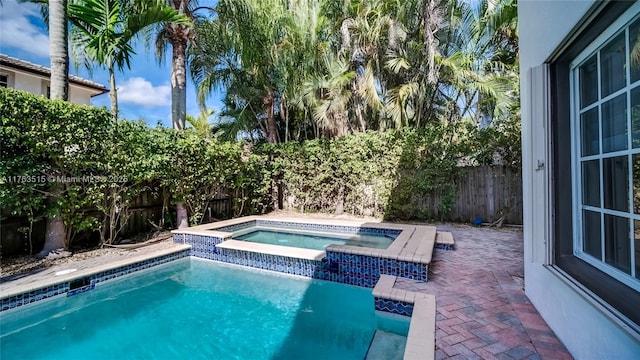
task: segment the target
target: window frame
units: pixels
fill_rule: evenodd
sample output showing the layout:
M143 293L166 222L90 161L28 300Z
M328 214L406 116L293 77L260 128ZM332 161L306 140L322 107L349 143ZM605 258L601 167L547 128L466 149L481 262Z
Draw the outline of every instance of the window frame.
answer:
M571 137L572 151L576 158L572 163L573 215L574 249L574 255L634 289L640 292L640 277L636 274L635 257L635 242L633 238L634 220L640 220L640 214L633 214L633 161L627 161L627 172L628 182L626 191L629 203L625 212L606 208L604 197L604 159L610 159L620 156L631 157L635 154L640 154L640 148L634 149L632 143L631 94L633 90L640 89L640 81L631 82L630 58L629 53L630 38L629 33L631 25L640 19L640 3L636 3L599 35L569 64L571 121ZM629 232L632 236L629 240L630 273L628 274L607 263L605 256L605 214L624 218L629 221ZM623 87L604 96L601 93L601 50L622 34L624 34L625 46L625 83ZM625 95L626 107L625 124L627 128L626 141L629 148L622 150L605 152L603 148L603 116L602 105L617 98L621 95ZM580 67L595 56L598 64L598 95L596 101L581 108L580 100L579 75ZM599 152L595 155L582 155L581 138L581 115L594 109L598 109L599 139ZM600 228L601 260L584 251L583 210L588 210L600 214ZM598 160L599 168L599 179L600 195L599 206L592 206L584 204L583 198L583 184L582 163L591 160Z
M549 70L550 126L549 141L550 161L550 188L551 200L550 233L551 269L555 269L572 283L577 284L586 290L585 295L608 309L610 314L640 333L640 292L574 254L574 247L576 235L573 221L575 210L574 199L581 199L574 186L575 160L575 139L572 126L573 95L571 92L572 76L571 66L582 52L592 53L605 43L596 41L599 37L607 38L621 30L613 25L628 11L635 14L631 8L636 2L617 1L603 3L597 3L585 18L587 22L579 23L568 38L548 60ZM636 16L631 14L629 20ZM591 52L586 51L591 48Z
M10 78L9 74L4 73L0 73L0 76L5 77L5 79L7 80L3 81L0 80L0 87L9 88L10 88Z

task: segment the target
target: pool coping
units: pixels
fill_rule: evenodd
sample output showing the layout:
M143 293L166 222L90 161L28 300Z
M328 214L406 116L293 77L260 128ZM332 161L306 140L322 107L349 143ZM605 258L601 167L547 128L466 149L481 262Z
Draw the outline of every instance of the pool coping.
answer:
M432 226L375 222L359 220L278 217L254 215L200 225L183 229L171 230L173 236L188 235L204 236L222 239L223 243L230 240L234 232L216 230L218 229L259 220L270 222L281 222L301 224L370 228L384 230L397 230L401 231L393 242L385 249L368 248L346 245L332 244L326 247L326 251L390 259L428 265L432 258L436 235L436 227ZM252 246L250 251L274 255L290 257L297 257L296 252L290 250L296 248L267 244L257 244L261 246ZM246 248L233 247L243 241L227 244L224 248L247 251ZM309 253L304 259L314 260L317 255Z
M381 275L372 293L375 299L382 299L394 301L402 308L407 305L412 305L412 311L408 335L403 360L430 360L435 358L436 305L436 299L434 295L427 294L408 291L394 288L397 277L389 275Z
M219 248L255 252L259 252L264 254L291 257L310 260L321 260L325 255L325 251L301 248L280 246L276 245L256 243L252 242L229 239L215 246ZM282 248L288 248L284 252Z
M40 293L48 289L56 289L53 292L49 291L50 294L34 294L35 300L5 309L0 306L0 312L14 309L26 305L54 297L60 295L71 295L88 290L96 284L106 280L97 280L80 290L64 288L64 284L83 279L86 279L99 274L116 271L130 267L140 265L139 267L122 271L124 275L165 263L172 260L161 261L162 258L172 255L176 255L185 251L185 257L189 257L186 253L191 247L190 245L181 245L177 244L169 248L161 249L156 251L108 263L97 265L93 267L45 278L26 284L17 285L8 289L4 289L0 295L0 303L4 303L7 299L19 297L32 293ZM145 261L159 260L154 263L143 264ZM108 280L114 279L121 276L112 275L114 277L109 276Z

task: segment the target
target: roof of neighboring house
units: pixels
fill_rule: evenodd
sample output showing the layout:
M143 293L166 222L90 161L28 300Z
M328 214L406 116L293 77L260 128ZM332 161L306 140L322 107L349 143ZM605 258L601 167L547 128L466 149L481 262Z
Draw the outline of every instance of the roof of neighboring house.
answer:
M43 76L50 77L51 71L49 68L3 54L0 54L0 66L4 66L32 73ZM95 90L99 92L97 95L105 93L109 91L104 85L73 75L69 75L69 82L72 84Z

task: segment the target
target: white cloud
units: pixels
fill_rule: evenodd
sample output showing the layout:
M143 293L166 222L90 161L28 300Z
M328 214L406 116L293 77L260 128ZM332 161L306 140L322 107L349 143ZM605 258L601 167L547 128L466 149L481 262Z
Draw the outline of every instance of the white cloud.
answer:
M18 3L17 0L4 0L0 9L0 44L2 48L9 47L16 48L40 57L49 57L49 38L45 31L34 24L32 20L37 21L41 16L37 5L28 3ZM6 53L6 49L1 51Z
M166 85L155 86L150 82L140 77L133 77L126 80L118 85L118 98L119 102L140 105L147 107L157 107L170 106L170 86Z

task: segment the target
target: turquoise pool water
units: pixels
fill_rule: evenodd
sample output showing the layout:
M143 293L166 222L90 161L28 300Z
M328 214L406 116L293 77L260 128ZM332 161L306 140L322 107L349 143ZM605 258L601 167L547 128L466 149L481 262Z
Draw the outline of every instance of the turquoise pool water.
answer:
M380 320L375 314L371 290L342 284L296 277L207 261L183 259L131 276L99 286L94 290L68 298L57 299L3 313L0 317L0 359L244 359L248 360L271 359L363 359ZM400 327L409 327L406 320Z
M303 248L318 250L324 250L327 245L334 244L349 245L353 246L373 248L386 249L395 239L386 235L329 233L321 235L316 234L263 229L256 228L250 232L232 236L234 239L260 243L285 246Z

